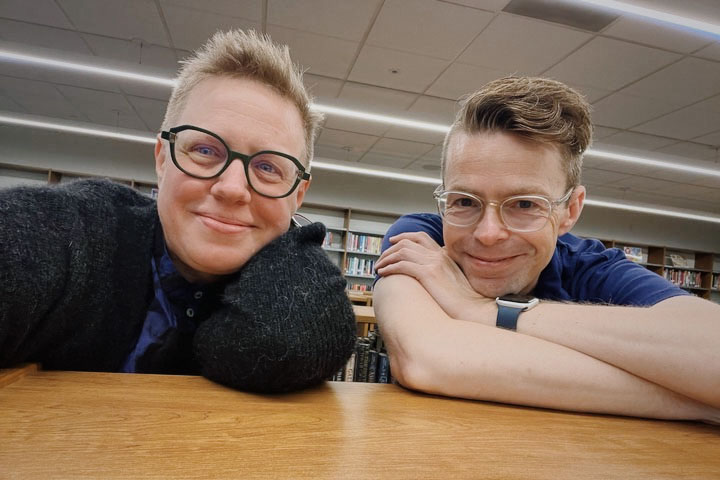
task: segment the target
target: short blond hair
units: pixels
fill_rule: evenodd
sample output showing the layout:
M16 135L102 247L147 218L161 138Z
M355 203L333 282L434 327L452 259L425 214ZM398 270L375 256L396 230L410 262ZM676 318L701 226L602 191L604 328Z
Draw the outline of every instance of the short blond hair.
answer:
M313 144L323 115L311 109L312 99L305 87L302 78L303 72L292 60L287 46L273 43L269 36L258 34L254 31L231 30L226 32L218 32L202 47L193 53L191 57L183 62L170 98L162 126L163 131L173 127L185 107L189 95L193 88L204 79L216 76L225 76L255 80L273 89L281 96L289 100L298 108L305 131L305 149L302 162L308 166L313 154Z
M514 134L533 141L554 145L560 152L566 172L567 188L579 185L581 180L582 156L592 141L592 125L590 117L590 106L581 94L561 82L544 78L509 76L488 83L478 91L465 98L453 124L444 141L441 167L443 180L445 175L448 152L453 135L460 131L469 134L485 132L505 132Z

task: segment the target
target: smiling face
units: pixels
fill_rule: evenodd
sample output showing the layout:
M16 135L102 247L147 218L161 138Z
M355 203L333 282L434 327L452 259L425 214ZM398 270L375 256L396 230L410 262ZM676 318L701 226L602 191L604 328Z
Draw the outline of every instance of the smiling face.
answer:
M188 280L206 282L237 271L258 251L289 228L291 217L302 202L309 183L303 181L289 197L274 199L261 196L249 188L242 161L234 161L220 177L207 180L193 178L180 171L172 162L168 141L158 139L155 150L156 170L158 177L158 211L171 258L182 275ZM299 112L292 102L282 97L269 87L253 80L227 77L211 77L200 82L193 89L175 125L192 125L209 130L222 137L232 150L248 154L263 150L272 150L303 158L305 133Z
M580 186L575 189L568 204L557 205L546 225L538 231L519 233L508 230L503 224L495 207L488 206L479 222L467 227L457 227L444 222L443 229L444 241L449 255L461 268L471 285L478 293L491 298L510 293L530 293L535 286L540 274L552 257L558 236L569 231L578 219L584 198L584 187ZM554 146L525 140L515 135L501 132L484 132L470 135L460 132L453 136L449 145L444 183L445 190L456 190L474 194L487 202L500 202L510 196L524 194L542 195L552 200L560 199L567 191L565 183L566 175L562 168L560 153Z

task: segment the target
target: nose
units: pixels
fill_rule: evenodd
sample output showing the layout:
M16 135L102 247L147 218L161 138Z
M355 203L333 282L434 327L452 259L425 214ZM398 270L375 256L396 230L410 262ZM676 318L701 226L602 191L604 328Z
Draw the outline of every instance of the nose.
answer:
M245 172L243 162L239 161L233 161L219 177L215 179L214 183L211 188L211 193L216 197L232 203L246 203L250 201L252 192Z
M483 215L475 226L473 232L473 237L485 246L491 246L508 238L509 231L504 224L501 219L498 206L494 204L487 204Z

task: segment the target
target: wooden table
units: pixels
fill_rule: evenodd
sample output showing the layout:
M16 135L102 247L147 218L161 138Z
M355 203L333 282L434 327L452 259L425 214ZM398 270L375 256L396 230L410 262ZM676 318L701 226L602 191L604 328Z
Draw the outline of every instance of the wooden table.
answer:
M437 397L407 391L395 385L332 382L295 394L268 396L234 391L198 377L41 371L29 372L0 388L0 479L95 479L214 478L313 479L535 478L540 479L720 479L720 428L696 423L656 421L565 413Z

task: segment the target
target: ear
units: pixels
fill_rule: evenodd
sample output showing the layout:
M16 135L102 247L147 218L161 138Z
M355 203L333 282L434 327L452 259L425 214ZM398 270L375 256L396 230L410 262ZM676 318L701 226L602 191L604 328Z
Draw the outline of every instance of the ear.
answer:
M159 134L156 139L156 144L154 149L155 165L156 174L158 179L158 186L161 184L169 153L166 149L167 148L165 143L162 140Z
M296 204L295 209L298 209L302 204L306 193L309 187L312 180L312 177L306 181L301 182L296 191Z
M559 235L563 235L571 230L578 220L582 211L586 194L586 190L584 186L581 185L576 187L571 196L568 202L567 215L563 221L559 224Z

